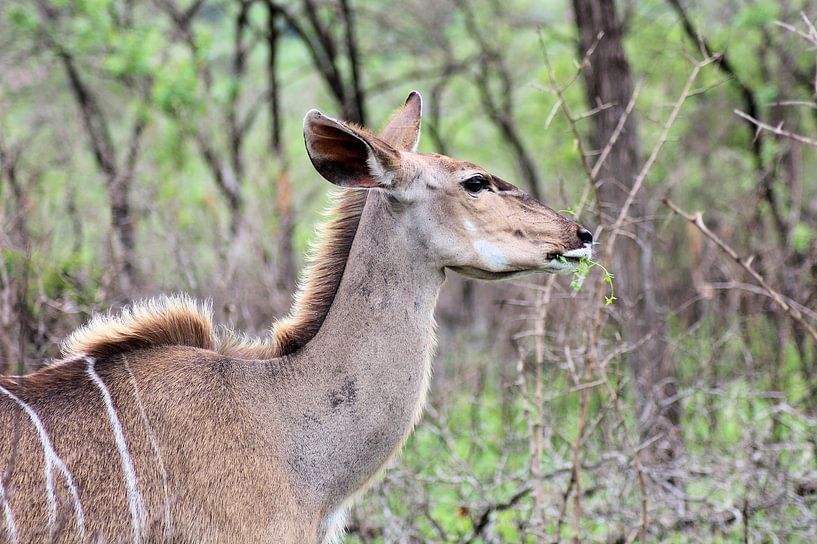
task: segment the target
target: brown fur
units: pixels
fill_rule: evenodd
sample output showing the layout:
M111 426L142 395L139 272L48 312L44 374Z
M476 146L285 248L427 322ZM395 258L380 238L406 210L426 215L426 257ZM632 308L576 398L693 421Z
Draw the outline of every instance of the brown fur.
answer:
M101 359L120 353L161 346L181 345L206 349L212 349L219 343L214 333L209 306L200 304L185 296L165 297L144 301L123 309L119 315L98 315L88 324L74 332L62 345L63 356L68 359L83 355Z
M63 344L62 352L65 359L86 355L97 359L145 348L176 345L212 350L227 356L246 359L269 359L294 353L309 341L319 329L330 307L346 265L348 253L355 236L367 193L353 189L340 189L335 196L335 202L328 214L331 218L320 227L289 316L274 325L269 338L252 338L223 327L219 331L214 327L209 304L201 304L186 296L165 296L140 302L122 310L119 315L101 315L73 333Z
M319 227L316 239L311 249L307 266L294 299L294 303L290 316L276 323L273 327L270 339L264 340L251 339L231 331L225 331L213 349L226 355L244 358L272 358L294 353L307 343L318 331L333 301L337 288L345 269L349 252L356 233L367 195L365 191L353 189L339 189L335 197L335 204L329 212L331 219Z
M420 97L418 93L412 92L409 96L404 107L396 111L386 124L384 129L379 136L396 148L406 150L414 150L417 144L417 140L420 132L420 123L422 111L422 105Z

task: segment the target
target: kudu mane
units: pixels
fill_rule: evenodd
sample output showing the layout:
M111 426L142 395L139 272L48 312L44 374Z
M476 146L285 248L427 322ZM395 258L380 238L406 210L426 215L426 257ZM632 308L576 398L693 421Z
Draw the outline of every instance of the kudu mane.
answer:
M328 220L319 227L317 236L311 247L306 267L295 295L290 315L274 324L267 338L253 338L227 328L214 326L210 304L198 302L186 296L165 296L140 302L122 310L119 314L100 315L73 333L63 344L62 352L65 359L80 356L102 358L146 348L176 345L212 350L231 357L251 359L269 359L294 353L311 340L320 328L332 304L342 277L365 203L367 194L366 190L342 189L334 194L334 205L327 210Z

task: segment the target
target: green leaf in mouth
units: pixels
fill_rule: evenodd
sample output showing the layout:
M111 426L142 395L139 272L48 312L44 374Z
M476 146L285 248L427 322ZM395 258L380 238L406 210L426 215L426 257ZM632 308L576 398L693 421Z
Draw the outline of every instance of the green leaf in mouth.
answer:
M587 257L582 257L578 259L578 264L573 276L570 286L577 292L581 289L585 280L588 276L592 268L597 267L603 271L604 275L604 281L609 287L609 296L605 295L605 305L611 305L616 299L613 281L613 274L605 267L599 263ZM567 259L560 255L562 262L567 263Z

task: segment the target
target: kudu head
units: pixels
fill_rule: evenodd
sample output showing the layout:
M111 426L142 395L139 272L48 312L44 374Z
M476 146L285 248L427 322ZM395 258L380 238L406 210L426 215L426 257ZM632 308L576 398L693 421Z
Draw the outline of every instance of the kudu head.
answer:
M472 163L453 159L442 155L416 152L420 131L422 104L420 95L412 91L403 108L394 115L379 136L326 116L314 109L308 112L304 121L305 144L311 161L320 174L335 185L381 191L385 194L393 216L398 217L405 230L400 236L414 237L417 247L424 250L416 256L441 269L449 268L468 276L483 279L500 279L533 272L559 272L575 270L581 258L590 258L592 254L592 234L578 223L561 215L516 187Z

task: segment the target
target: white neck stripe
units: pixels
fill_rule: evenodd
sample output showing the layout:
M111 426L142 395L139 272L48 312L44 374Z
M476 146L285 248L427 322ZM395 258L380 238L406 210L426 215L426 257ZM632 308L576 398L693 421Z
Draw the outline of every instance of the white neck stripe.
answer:
M43 447L45 462L44 467L47 494L49 505L49 529L52 530L56 521L57 508L56 495L53 480L53 467L56 466L60 471L65 479L74 504L74 508L80 533L83 540L85 539L84 514L74 480L63 461L56 453L41 420L32 408L4 387L0 385L0 392L8 396L25 411L34 426Z
M3 512L5 521L6 531L9 538L9 542L12 544L17 544L17 535L16 528L12 513L6 492L3 484L2 473L0 473L0 498L2 501Z
M144 518L143 501L138 489L136 475L126 443L120 421L116 413L109 390L95 370L95 359L88 356L87 361L86 373L100 390L109 418L121 460L127 487L129 499L129 505L133 531L134 543L138 544L141 539L141 534Z
M143 404L136 379L130 369L127 358L123 354L123 361L124 367L128 373L139 412L157 462L158 467L161 474L164 500L164 507L165 535L169 538L172 532L172 525L171 508L168 478L158 442Z

